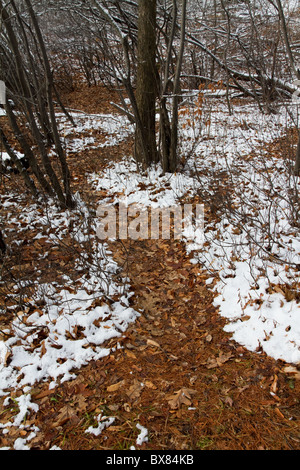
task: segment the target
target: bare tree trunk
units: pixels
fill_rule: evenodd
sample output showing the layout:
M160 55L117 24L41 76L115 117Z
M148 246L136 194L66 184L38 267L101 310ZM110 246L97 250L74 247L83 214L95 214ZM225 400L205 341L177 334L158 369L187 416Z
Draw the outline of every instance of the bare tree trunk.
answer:
M180 83L180 78L182 66L185 43L186 19L187 0L182 0L181 28L180 50L179 51L176 68L176 72L174 82L173 98L172 115L172 127L171 138L170 161L170 166L169 170L174 173L177 169L178 161L177 149L178 145L178 107L179 103Z
M231 28L231 20L230 15L226 6L224 2L224 0L221 0L221 5L224 11L225 15L227 19L227 38L226 45L224 49L223 55L225 67L226 77L226 98L228 110L230 115L232 115L232 110L229 95L229 76L227 64L228 54L230 44Z
M72 198L70 188L70 175L64 152L61 143L58 131L55 114L52 95L53 89L53 79L47 54L45 46L41 32L39 27L38 22L34 13L30 0L25 0L34 28L41 51L45 70L46 74L46 88L48 104L52 130L56 149L61 165L64 184L65 196L65 203L68 208L73 208L74 204Z
M157 53L157 36L158 28L156 16L157 12L157 5L162 5L155 0L140 0L128 3L138 7L137 63L137 71L136 90L134 94L131 76L132 60L129 49L128 38L131 32L123 33L126 28L122 29L119 23L102 4L99 0L92 0L92 4L98 11L103 20L109 24L116 34L123 49L124 59L124 72L119 70L116 79L122 82L127 92L132 108L130 118L136 124L135 145L135 159L141 166L146 167L161 160L164 171L176 171L178 160L177 152L178 142L178 110L180 98L180 81L185 41L185 33L187 0L173 0L173 17L170 35L166 34L168 41L167 55L163 72L163 80L161 81L156 63ZM177 12L179 3L182 9L181 22L181 35L179 51L177 57L174 76L170 78L170 71L172 65L174 42L177 26ZM160 130L159 151L156 139L156 123L155 119L157 98L159 98L160 110ZM172 92L169 96L171 100L172 112L167 107L168 87L173 82ZM110 59L114 65L114 58L112 54ZM132 51L135 51L135 40ZM126 108L124 112L128 115Z
M281 0L276 0L279 15L281 24L281 28L283 35L287 53L291 67L297 79L300 79L300 69L296 65L293 53L290 44L287 26L285 17L282 5ZM298 128L298 143L297 147L295 164L294 171L295 175L300 175L300 131Z
M124 34L119 25L110 14L109 10L104 7L99 0L92 0L93 5L117 35L123 50L125 70L121 75L121 79L129 98L132 108L132 117L136 125L135 144L135 155L136 161L140 163L145 167L149 166L153 162L158 162L158 154L156 144L155 121L155 108L158 85L157 82L156 59L156 0L138 0L138 57L136 93L134 93L131 77L131 63L129 51L128 34ZM120 76L116 79L119 80Z
M15 15L11 16L11 9L0 0L0 7L1 19L5 28L7 36L6 50L9 54L8 58L12 72L16 75L12 77L7 90L22 112L23 117L27 120L30 136L37 146L38 151L44 170L40 168L38 161L26 139L20 127L8 100L5 106L6 111L11 123L12 127L25 154L32 170L42 187L48 194L56 196L62 206L72 208L73 204L70 188L70 176L65 156L61 145L57 127L52 97L53 85L50 67L41 32L33 9L30 0L26 0L27 10L32 21L33 28L30 32L39 62L43 69L39 76L33 63L25 26L28 30L30 26L25 23L20 14L16 3L11 0L11 4ZM60 184L60 180L53 167L48 154L47 144L54 142L56 151L61 164L64 187ZM24 51L20 44L21 39L25 45ZM13 16L18 20L16 25L12 20ZM45 96L43 90L47 92Z
M167 110L166 97L167 88L169 81L169 71L171 59L172 46L175 35L175 31L177 22L177 13L178 15L177 1L173 0L173 18L166 62L164 74L164 79L160 101L160 132L162 156L162 167L165 172L175 172L178 164L178 156L177 152L178 142L178 112L180 88L180 80L185 43L186 21L187 0L182 0L181 27L180 47L177 59L176 68L173 86L172 107L171 121Z
M45 147L41 133L35 120L34 114L31 108L31 99L30 87L27 79L27 75L23 69L23 62L18 43L13 27L11 23L9 14L0 0L1 13L9 40L11 49L14 56L16 68L17 76L24 99L24 103L28 121L32 133L39 149L45 170L51 182L53 188L60 202L64 203L64 196L57 178L47 154L47 150ZM6 108L7 110L9 108L9 104L7 101Z
M296 65L293 54L290 44L288 32L287 25L282 5L281 0L276 0L276 2L280 19L281 24L281 28L283 35L284 40L290 64L292 68L294 73L299 80L300 78L300 70Z
M28 66L31 71L33 86L35 90L40 90L41 86L38 75L36 72L36 65L33 57L25 30L23 21L16 6L15 1L11 0L11 5L14 10L19 27L22 32L22 36L28 59L29 64ZM49 147L53 142L53 137L51 133L51 128L48 115L43 101L44 100L43 93L38 92L36 95L36 99L34 103L34 106L36 110L36 114L43 132L46 137Z
M298 134L298 142L296 154L296 159L294 171L296 176L300 176L300 130Z
M139 0L138 5L138 58L137 77L136 100L140 121L140 126L137 122L135 141L135 157L137 161L147 167L152 163L158 161L158 155L156 143L155 114L157 91L156 52L156 0Z
M169 41L165 66L160 99L160 131L161 153L161 161L163 169L166 172L170 171L170 162L171 140L171 124L167 108L167 91L170 78L169 76L169 72L172 56L172 49L175 33L177 22L177 16L178 10L177 5L177 1L173 0L173 16L171 30L168 40Z
M0 252L3 256L6 252L6 245L2 235L2 231L0 229Z

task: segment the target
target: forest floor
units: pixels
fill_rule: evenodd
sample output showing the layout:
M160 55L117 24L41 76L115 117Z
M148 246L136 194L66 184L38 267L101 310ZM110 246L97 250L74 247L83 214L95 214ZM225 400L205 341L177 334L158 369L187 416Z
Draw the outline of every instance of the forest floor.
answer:
M75 371L76 378L58 384L49 390L49 380L34 384L30 392L32 400L39 407L27 414L19 427L11 426L0 437L0 447L14 448L17 439L23 439L31 449L94 450L128 450L132 448L144 450L300 450L299 430L300 418L299 399L300 381L285 371L286 362L272 359L262 351L252 352L235 342L224 330L225 319L221 317L213 304L214 294L205 283L209 275L198 265L193 265L182 242L171 240L138 240L122 242L111 242L110 247L115 261L124 268L124 275L129 276L131 288L134 293L130 298L130 307L140 314L121 337L109 340L110 354L98 360L94 360ZM132 136L106 150L99 148L68 154L73 178L73 189L89 200L99 196L91 190L86 174L99 171L112 159L118 160L132 151ZM96 89L76 92L69 96L68 106L91 113L113 112L109 103L112 98ZM23 273L31 273L36 259L42 259L44 246L32 240L29 229L25 232L17 231L9 235L22 250ZM58 266L60 275L67 269L70 276L71 263L57 250L51 253L52 266ZM0 423L12 421L17 410L0 397ZM43 276L56 279L57 274L51 271L39 261ZM0 320L1 331L7 326L8 318L1 315ZM7 180L1 191L7 191L15 182ZM34 438L28 439L34 425L38 428ZM15 390L10 397L16 398L24 392ZM88 432L91 426L99 430L98 435ZM138 436L146 429L148 433L138 442ZM97 137L101 143L102 135L98 133Z

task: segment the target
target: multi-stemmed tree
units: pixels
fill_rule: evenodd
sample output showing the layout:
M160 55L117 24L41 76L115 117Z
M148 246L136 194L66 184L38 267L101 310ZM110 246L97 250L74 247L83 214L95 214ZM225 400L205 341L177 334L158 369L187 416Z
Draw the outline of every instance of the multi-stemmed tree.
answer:
M167 21L170 25L170 30L166 37L167 43L165 56L158 57L157 39L159 32L159 27L157 19L158 0L139 0L137 4L137 30L133 32L124 18L117 21L114 16L114 9L107 10L99 0L93 0L92 3L100 18L104 19L118 38L123 50L123 69L118 63L118 77L125 89L129 98L131 106L131 117L136 126L134 153L137 162L143 167L147 167L153 163L161 162L164 172L175 172L178 166L178 155L177 151L178 137L178 109L180 86L180 76L184 53L187 0L181 1L181 18L178 22L179 15L178 0L171 1L172 12ZM158 106L160 117L160 138L158 144L156 137L156 110ZM178 23L180 23L180 39L177 53L175 53L175 40L178 36ZM114 53L108 50L107 55L114 61ZM136 42L136 55L129 54L135 47ZM134 2L128 2L128 6L134 9ZM169 97L167 91L172 83ZM132 57L136 60L136 64L132 64ZM175 61L175 70L171 68ZM111 2L114 8L116 2ZM136 73L131 72L136 68ZM167 106L167 98L169 98L169 102Z
M3 128L0 128L0 137L2 144L9 155L18 168L28 188L35 196L40 192L56 198L63 207L72 208L74 204L70 187L70 175L65 155L58 130L53 99L54 89L53 78L43 37L36 14L30 0L25 0L21 3L14 0L5 3L0 0L0 17L1 21L0 38L0 78L6 84L6 99L4 107L14 135L27 160L30 172L18 162L13 144ZM55 157L50 159L50 148L54 151Z

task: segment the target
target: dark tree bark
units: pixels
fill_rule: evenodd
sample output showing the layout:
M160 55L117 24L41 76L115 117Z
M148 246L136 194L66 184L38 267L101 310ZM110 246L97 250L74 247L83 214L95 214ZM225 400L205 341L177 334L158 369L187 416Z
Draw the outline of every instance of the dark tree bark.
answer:
M6 252L6 245L2 235L2 231L0 229L0 255L4 255Z
M139 117L139 121L136 126L135 147L135 157L138 162L147 167L152 163L158 161L158 155L156 141L155 119L157 90L156 51L156 0L139 0L138 5L138 58L137 77L136 100Z

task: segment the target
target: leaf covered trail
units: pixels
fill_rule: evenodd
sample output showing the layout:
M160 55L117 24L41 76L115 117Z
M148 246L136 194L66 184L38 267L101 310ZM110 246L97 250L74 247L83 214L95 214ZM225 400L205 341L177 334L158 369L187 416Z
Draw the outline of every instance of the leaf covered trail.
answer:
M139 319L126 332L122 339L114 341L122 346L100 361L94 361L76 373L77 378L50 391L46 385L38 386L33 397L40 407L35 421L41 431L32 445L41 448L59 447L63 449L126 449L134 448L167 450L174 449L299 449L298 433L299 415L296 390L300 383L284 372L284 363L277 362L264 355L249 352L231 340L223 330L224 321L212 305L212 295L205 285L205 275L191 265L183 247L167 241L137 241L126 247L119 244L114 253L118 262L126 261L135 295L131 299L132 307L141 312ZM104 416L113 422L97 436L85 432L88 426L94 426L98 415ZM148 441L136 446L140 425L148 429Z
M299 399L300 383L295 374L296 369L292 367L287 371L285 362L274 360L261 351L250 352L232 340L224 330L225 321L213 304L214 295L206 283L208 276L201 266L192 264L183 242L171 240L142 240L110 243L110 249L117 264L122 267L121 277L128 277L134 295L130 297L130 307L139 313L138 319L120 336L107 341L110 354L75 371L76 378L49 389L49 381L35 384L30 392L32 401L38 407L30 409L19 428L6 428L7 432L0 435L0 447L14 447L18 439L28 442L32 449L96 450L141 449L172 450L191 449L196 450L249 449L299 449ZM89 143L82 147L82 135L68 136L75 146L68 156L73 176L73 189L94 202L99 195L90 186L86 174L98 171L108 162L130 153L131 143L128 139L104 149ZM19 243L22 262L17 266L23 275L31 275L37 259L42 262L49 281L57 280L57 272L63 275L67 270L77 276L74 256L54 246L45 259L44 252L49 240L34 240L35 233L31 230L23 233L19 230L14 239ZM7 422L16 416L16 405L5 406L1 397L1 420ZM80 93L69 105L74 108L81 108L80 97L86 107L84 93ZM69 332L79 340L83 332L79 327ZM99 131L93 133L100 144L107 137ZM35 425L38 429L36 437L28 439ZM23 394L17 391L12 394L12 400ZM105 106L102 95L98 106ZM100 112L97 106L88 112ZM45 339L41 330L39 341ZM90 130L88 125L86 132L88 138ZM81 138L77 148L77 137Z

